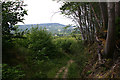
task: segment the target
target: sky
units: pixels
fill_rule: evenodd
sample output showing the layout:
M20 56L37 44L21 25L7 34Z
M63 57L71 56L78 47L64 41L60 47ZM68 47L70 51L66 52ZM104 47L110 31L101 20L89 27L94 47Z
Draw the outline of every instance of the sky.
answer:
M59 9L62 4L60 3L55 2L57 1L49 0L24 0L24 3L28 5L29 6L26 6L27 11L28 9L28 16L25 16L25 18L24 23L27 24L34 24L49 23L58 23L66 25L70 24L74 24L73 23L71 20L60 14ZM18 23L19 25L23 23Z

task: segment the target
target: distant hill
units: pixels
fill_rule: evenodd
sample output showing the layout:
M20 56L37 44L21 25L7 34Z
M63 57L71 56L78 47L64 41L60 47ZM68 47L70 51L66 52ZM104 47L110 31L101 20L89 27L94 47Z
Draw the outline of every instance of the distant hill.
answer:
M73 28L72 26L70 27L66 30L64 30L64 26L65 27L67 26L62 24L56 23L46 23L42 24L30 24L22 25L18 25L18 30L19 28L22 32L23 31L27 29L29 30L33 27L36 27L44 29L45 27L46 29L47 30L52 33L54 34L55 33L66 33L64 32L68 33L72 32Z

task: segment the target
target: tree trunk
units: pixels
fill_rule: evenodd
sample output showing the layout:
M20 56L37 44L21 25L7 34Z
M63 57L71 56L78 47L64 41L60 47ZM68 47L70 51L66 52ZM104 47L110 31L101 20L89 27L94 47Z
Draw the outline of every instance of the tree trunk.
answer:
M118 19L116 18L120 17L120 2L116 2L115 5L115 18Z
M106 30L108 26L108 17L107 4L106 2L101 2L99 3L100 7L100 9L102 16L103 22L103 26Z
M105 47L105 54L108 58L112 58L114 53L115 39L115 28L116 30L115 23L115 3L113 2L108 2L108 29L106 42Z
M80 32L81 30L81 34L82 40L85 40L85 36L82 25L81 14L81 9L82 8L78 7L78 14L79 20L78 19L79 28Z

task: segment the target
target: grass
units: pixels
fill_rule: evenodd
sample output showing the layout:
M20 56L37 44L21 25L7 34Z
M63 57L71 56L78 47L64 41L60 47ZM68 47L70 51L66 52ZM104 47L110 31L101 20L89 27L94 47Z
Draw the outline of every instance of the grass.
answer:
M59 70L60 68L66 65L69 59L69 57L65 56L64 57L57 59L52 60L55 65L51 67L53 68L47 72L48 79L49 78L55 78L56 74Z
M67 77L70 78L79 78L80 77L79 74L79 69L77 64L76 63L72 63L68 69L68 73Z
M58 78L62 78L64 74L64 70L59 74Z

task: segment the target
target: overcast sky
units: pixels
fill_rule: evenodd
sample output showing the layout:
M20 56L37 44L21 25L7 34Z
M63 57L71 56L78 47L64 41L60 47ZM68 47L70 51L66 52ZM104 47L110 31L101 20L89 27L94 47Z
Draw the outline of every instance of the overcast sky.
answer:
M61 5L61 3L57 3L56 1L48 0L24 0L25 4L29 5L25 7L27 8L26 9L28 10L28 16L25 16L25 21L24 19L25 24L33 24L48 23L59 23L67 25L72 23L73 22L69 19L65 17L59 13L55 13L58 12L59 12L59 8ZM21 24L23 23L18 23Z

